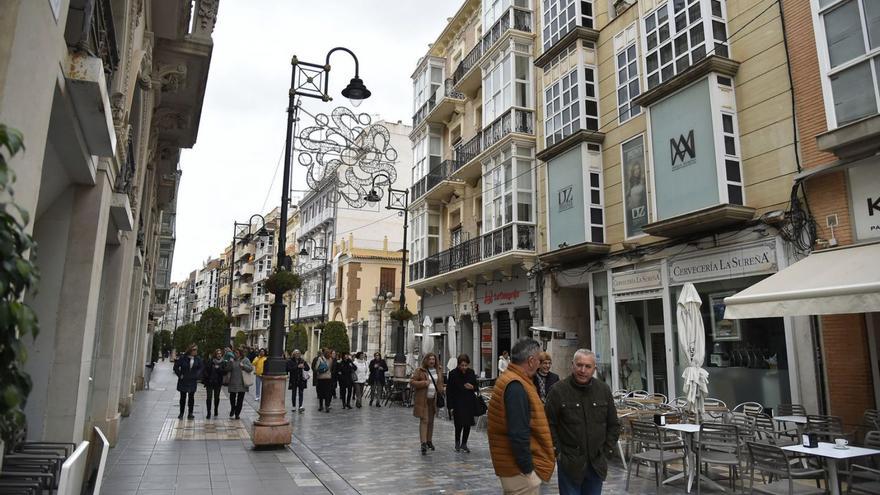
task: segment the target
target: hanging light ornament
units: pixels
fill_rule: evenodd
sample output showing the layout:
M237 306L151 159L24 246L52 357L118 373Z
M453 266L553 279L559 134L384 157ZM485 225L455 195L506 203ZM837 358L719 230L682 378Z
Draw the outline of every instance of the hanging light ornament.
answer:
M330 187L334 190L333 200L337 202L341 199L354 208L361 208L366 204L365 197L373 186L392 185L396 180L395 163L399 155L391 143L389 130L384 125L372 123L371 116L365 113L356 114L346 107L336 107L329 116L323 112L314 116L314 125L303 128L297 137L299 141L298 162L307 169L306 178L309 189L316 191ZM375 182L374 177L378 174L385 174Z

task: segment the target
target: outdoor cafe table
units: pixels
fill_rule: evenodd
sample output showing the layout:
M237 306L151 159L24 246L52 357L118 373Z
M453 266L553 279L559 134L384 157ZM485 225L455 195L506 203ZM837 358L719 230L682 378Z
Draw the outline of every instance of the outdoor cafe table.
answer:
M686 472L688 477L687 488L687 492L690 493L696 472L696 462L694 448L694 436L700 432L700 425L698 424L680 423L682 424L669 424L659 427L663 429L680 432L688 437L684 442L688 453L688 458L686 464ZM663 482L664 484L679 479L684 476L684 472L669 478ZM708 481L714 483L706 477L703 478Z
M808 448L801 445L794 445L781 448L786 451L818 457L825 459L827 467L829 490L832 495L840 495L838 480L837 460L841 460L880 454L879 450L850 446L845 449L837 449L833 443L819 442L817 448Z

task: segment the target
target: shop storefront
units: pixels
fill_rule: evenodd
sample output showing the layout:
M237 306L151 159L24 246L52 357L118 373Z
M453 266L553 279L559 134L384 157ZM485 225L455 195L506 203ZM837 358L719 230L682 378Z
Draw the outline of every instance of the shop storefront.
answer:
M793 367L789 366L792 356L792 322L787 318L765 318L737 321L724 319L724 298L757 282L778 271L781 259L785 258L782 240L750 233L748 241L706 249L677 246L667 248L652 260L637 264L611 266L610 270L593 272L584 276L589 283L592 347L597 356L597 376L615 389L638 390L664 394L671 398L681 395L682 375L686 362L678 343L676 315L677 300L685 283L693 283L701 296L706 346L705 368L709 371L709 396L721 399L731 407L746 401L757 401L769 407L792 401Z
M497 375L497 360L502 351L506 350L509 352L516 340L528 334L528 330L532 325L532 317L529 304L528 282L524 277L501 281L497 281L491 284L478 284L475 290L475 299L474 310L477 315L479 332L474 333L475 347L480 349L479 359L473 358L473 368L486 377L493 377Z

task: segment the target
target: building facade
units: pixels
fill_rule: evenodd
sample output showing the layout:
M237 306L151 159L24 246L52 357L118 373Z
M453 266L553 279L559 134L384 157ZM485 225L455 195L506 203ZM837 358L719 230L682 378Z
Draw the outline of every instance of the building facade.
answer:
M91 426L99 426L115 444L120 416L128 414L135 389L140 387L157 316L164 312L170 289L168 277L174 241L174 219L181 148L191 148L196 141L212 48L212 34L217 14L217 0L181 1L155 2L108 0L85 2L5 1L0 40L0 121L23 132L27 151L9 162L17 175L16 200L34 219L28 226L40 248L36 262L42 273L37 294L26 301L34 308L40 323L39 339L25 341L29 357L26 368L34 383L26 406L29 439L76 443L89 435Z
M422 293L419 321L430 321L436 349L445 349L444 339L456 338L456 348L471 355L478 371L494 377L498 354L521 336L540 337L563 374L576 348L589 346L597 353L600 377L616 389L644 390L674 397L681 394L681 374L686 363L677 341L676 304L684 284L693 283L701 296L707 337L706 362L714 395L733 405L751 399L770 405L797 401L816 411L820 373L810 343L811 327L804 318L787 317L735 321L724 318L724 298L773 274L806 255L810 248L793 238L800 212L792 205L794 177L799 171L788 57L780 11L755 1L691 0L494 2L465 1L413 73L414 103L410 286ZM758 382L758 390L740 385Z

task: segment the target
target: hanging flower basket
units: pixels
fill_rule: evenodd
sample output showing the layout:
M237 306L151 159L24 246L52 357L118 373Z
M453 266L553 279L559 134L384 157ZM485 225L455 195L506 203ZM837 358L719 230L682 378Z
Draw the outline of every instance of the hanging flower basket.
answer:
M407 321L413 318L414 314L405 307L394 311L390 312L390 317L395 320L400 321Z
M285 270L276 270L264 283L265 288L271 293L277 295L281 295L293 290L300 288L302 282L299 275Z

